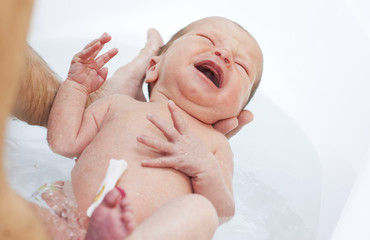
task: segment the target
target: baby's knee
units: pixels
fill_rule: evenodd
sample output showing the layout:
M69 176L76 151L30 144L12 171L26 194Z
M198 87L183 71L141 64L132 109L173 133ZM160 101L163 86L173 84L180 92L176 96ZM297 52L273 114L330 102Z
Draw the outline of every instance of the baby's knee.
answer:
M201 195L197 194L190 194L186 196L186 204L188 204L190 208L193 208L193 212L196 214L196 218L199 220L213 228L217 228L219 224L219 222L217 212L215 208L211 202L205 197Z

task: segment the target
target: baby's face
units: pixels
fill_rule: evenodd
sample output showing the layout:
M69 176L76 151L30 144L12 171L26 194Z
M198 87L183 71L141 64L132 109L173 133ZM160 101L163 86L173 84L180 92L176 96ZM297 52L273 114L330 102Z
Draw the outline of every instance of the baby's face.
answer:
M159 74L157 86L162 91L180 107L187 112L205 123L212 124L220 120L232 117L237 116L248 100L252 88L261 71L262 65L262 54L258 45L254 38L247 32L236 24L226 19L217 17L213 17L200 20L190 25L186 34L174 41L169 49L161 56L157 67Z

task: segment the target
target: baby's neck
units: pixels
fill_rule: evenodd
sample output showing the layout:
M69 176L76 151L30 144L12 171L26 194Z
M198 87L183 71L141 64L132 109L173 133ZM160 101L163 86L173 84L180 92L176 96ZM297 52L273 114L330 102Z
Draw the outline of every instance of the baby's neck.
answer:
M165 103L167 104L169 100L172 100L169 97L164 94L157 93L153 93L150 95L149 102L161 103Z
M178 106L179 109L181 114L189 125L201 125L204 127L213 129L212 125L210 124L205 123L194 116L190 113L182 109L181 106ZM149 99L149 102L163 104L167 105L169 101L170 100L172 100L164 94L152 94ZM177 104L176 101L175 104Z

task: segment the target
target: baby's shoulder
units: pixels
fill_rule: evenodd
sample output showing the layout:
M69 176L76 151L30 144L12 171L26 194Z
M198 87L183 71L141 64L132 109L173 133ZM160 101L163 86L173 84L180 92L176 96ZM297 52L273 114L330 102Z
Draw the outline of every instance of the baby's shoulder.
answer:
M103 112L106 117L110 116L110 114L117 112L127 111L131 109L135 109L140 102L136 100L129 96L121 94L114 94L104 97L103 97L95 101L88 107L88 111L90 111L96 113Z
M218 147L218 148L223 150L224 151L231 151L231 147L228 139L223 134L216 130L215 129L215 134L216 144Z
M215 150L214 154L220 162L223 168L232 169L233 169L233 162L234 154L233 154L231 146L228 139L221 133L216 130L215 137L215 143L214 141Z
M122 108L123 106L128 107L132 107L136 105L141 103L141 102L129 96L121 94L112 94L114 95L107 96L101 99L101 101L103 101L109 104L112 108L117 107Z
M220 150L222 151L226 151L231 148L228 140L224 135L215 129L211 126L210 127L204 128L201 135L202 135L201 138L202 138L204 142L206 142L210 144L212 149L216 150L214 151L216 152Z
M114 103L122 103L130 102L134 102L138 101L129 96L122 94L113 94L104 98L108 99L106 100L109 101L110 101Z

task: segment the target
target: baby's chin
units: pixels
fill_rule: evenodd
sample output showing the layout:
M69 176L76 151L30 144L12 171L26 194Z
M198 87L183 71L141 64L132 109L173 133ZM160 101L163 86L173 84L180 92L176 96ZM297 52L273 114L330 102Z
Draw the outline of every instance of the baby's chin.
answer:
M237 117L240 112L241 111L237 112L237 110L230 111L224 110L224 111L216 109L206 108L201 108L199 109L195 107L184 106L178 105L178 106L188 114L199 121L203 123L208 125L212 125L221 121L224 120Z
M214 117L210 116L210 114L207 115L209 116L197 116L199 117L193 116L193 117L197 118L197 119L205 124L209 125L213 125L223 120L228 119L233 117L235 116L225 117Z

